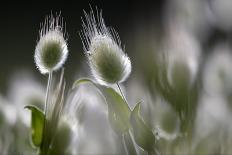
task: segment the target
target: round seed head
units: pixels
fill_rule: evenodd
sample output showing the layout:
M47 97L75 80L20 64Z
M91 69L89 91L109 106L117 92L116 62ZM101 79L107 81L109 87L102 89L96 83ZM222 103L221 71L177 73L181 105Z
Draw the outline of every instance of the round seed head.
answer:
M89 64L93 75L98 82L103 85L109 85L122 82L126 80L129 75L131 71L131 62L128 56L124 52L121 47L120 39L117 33L114 29L110 29L106 27L104 21L102 17L102 13L97 13L97 18L94 17L93 11L89 14L85 14L86 22L83 21L83 30L81 35L85 53L88 59Z
M46 18L44 23L40 32L40 38L36 46L34 59L37 67L42 74L45 74L51 71L53 71L57 70L63 65L67 58L68 52L67 44L65 39L65 35L63 32L63 22L60 16L55 17L55 18L51 15Z

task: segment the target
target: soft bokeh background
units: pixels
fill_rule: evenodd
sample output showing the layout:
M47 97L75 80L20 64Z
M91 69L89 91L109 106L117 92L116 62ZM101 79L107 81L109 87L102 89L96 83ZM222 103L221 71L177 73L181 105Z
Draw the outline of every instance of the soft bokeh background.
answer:
M39 24L44 21L45 16L53 12L61 12L66 24L66 29L68 33L69 55L65 67L65 77L67 84L67 88L70 88L73 82L80 77L92 77L87 63L83 53L81 41L79 35L81 28L81 16L83 16L83 10L90 11L90 6L102 9L106 25L114 27L119 34L126 51L132 62L132 73L122 87L125 92L131 108L133 108L137 102L142 101L142 116L154 133L158 132L161 139L161 152L173 153L189 153L184 141L179 141L178 136L182 129L180 124L184 122L175 108L174 102L192 103L190 110L195 118L184 118L188 120L193 119L191 131L194 135L192 139L192 151L208 154L216 153L227 154L232 153L230 146L232 142L232 53L231 41L232 37L232 0L165 0L143 1L131 1L83 0L70 2L66 1L58 2L47 1L15 2L7 2L1 5L0 14L0 54L0 114L3 124L0 128L1 135L0 146L0 152L7 152L10 148L12 152L25 150L25 148L30 148L28 134L30 115L22 108L28 103L43 107L42 103L44 98L47 76L40 74L34 63L34 49L39 36ZM104 105L96 103L102 103L102 99L94 88L86 86L80 89L77 96L68 100L76 111L78 126L73 127L76 133L74 141L72 145L74 153L93 153L97 154L106 153L126 153L118 138L113 132L106 117L107 109ZM167 67L166 77L161 77L160 86L156 83L157 74L163 66ZM166 83L174 90L174 94L167 92L160 92L160 88L165 87ZM165 53L165 61L160 57L161 53ZM84 141L90 137L92 141ZM141 154L145 152L137 148ZM190 93L192 98L186 98ZM170 141L169 144L163 141ZM11 144L15 142L16 146Z

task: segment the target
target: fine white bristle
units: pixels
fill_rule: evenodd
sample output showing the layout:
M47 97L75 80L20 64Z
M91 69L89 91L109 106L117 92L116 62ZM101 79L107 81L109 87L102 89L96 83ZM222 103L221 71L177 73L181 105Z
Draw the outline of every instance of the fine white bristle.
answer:
M102 11L96 11L96 18L93 11L92 8L88 15L84 10L85 19L86 20L82 19L82 25L83 29L80 34L83 44L83 48L88 59L91 70L93 75L97 81L101 84L105 85L109 85L122 82L126 80L129 75L131 71L131 62L129 58L122 49L121 44L118 33L112 28L106 27L104 20L102 16Z
M51 14L51 15L46 17L45 21L41 24L40 37L40 38L36 46L34 58L37 67L42 74L45 74L51 71L54 71L59 69L65 62L67 58L68 54L68 50L67 43L65 37L66 34L64 30L64 23L62 18L59 14L55 17Z

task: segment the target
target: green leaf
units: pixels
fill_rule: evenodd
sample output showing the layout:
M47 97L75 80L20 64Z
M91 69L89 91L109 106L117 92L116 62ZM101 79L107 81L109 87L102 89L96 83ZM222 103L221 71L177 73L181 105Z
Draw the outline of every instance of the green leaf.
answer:
M108 87L102 86L96 83L90 79L86 78L82 78L75 81L73 85L73 89L77 87L81 84L89 83L94 85L100 92L104 94L104 96L103 96L106 101L108 105L108 115L111 126L116 133L121 134L125 133L129 129L130 125L130 115L131 111L125 100L124 100L120 94L113 89Z
M77 87L81 84L88 83L90 83L96 86L97 84L90 79L86 78L82 78L77 80L73 83L72 89L73 89Z
M101 96L102 96L106 103L107 103L105 96L101 93L103 93L103 90L105 87L98 84L92 80L88 78L81 78L77 80L73 83L72 90L73 90L82 84L92 84L96 89L97 87L97 89L99 92Z
M43 133L43 129L45 117L42 111L38 108L37 107L28 105L28 106L25 107L25 108L30 110L31 112L31 140L34 146L36 147L40 147L40 146L42 142Z
M130 120L135 141L139 146L148 152L155 152L155 144L156 140L155 136L151 130L145 123L142 119L140 115L140 103L138 103L133 110L131 114Z
M114 89L110 88L105 88L104 91L108 105L108 115L110 122L111 125L113 129L116 133L122 134L128 131L128 130L130 126L130 114L131 112L129 107L126 102L119 93L117 93Z

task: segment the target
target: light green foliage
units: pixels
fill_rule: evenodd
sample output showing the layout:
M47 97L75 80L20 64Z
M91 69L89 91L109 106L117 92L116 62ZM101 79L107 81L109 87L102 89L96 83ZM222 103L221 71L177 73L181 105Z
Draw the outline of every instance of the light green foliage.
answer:
M151 130L145 123L143 120L140 115L140 103L138 103L133 110L131 114L130 121L133 129L133 133L135 141L140 147L149 152L155 152L155 146L156 140L155 136Z
M40 147L41 143L42 143L43 131L45 117L42 111L36 107L34 106L27 106L24 108L31 110L31 141L33 145L33 146L38 147Z
M123 136L123 138L127 147L127 150L129 153L134 152L132 154L136 153L133 142L131 138L130 131L132 131L132 135L134 138L136 143L145 150L150 153L155 154L156 154L156 150L155 145L156 141L155 136L151 130L145 123L139 113L140 113L140 104L137 104L132 113L128 105L121 95L119 94L112 88L101 86L89 79L83 78L85 79L80 79L74 82L73 87L73 88L77 87L81 84L86 83L90 83L97 87L102 93L103 93L108 105L108 115L109 121L113 130L119 135Z
M97 84L90 79L86 78L82 78L77 80L73 83L72 89L74 89L80 85L81 84L87 83L91 83L92 84L98 88Z
M130 114L130 110L127 104L123 99L120 94L117 93L114 89L106 87L99 85L96 83L89 79L83 78L85 79L80 79L74 82L73 88L74 88L81 84L86 83L90 83L97 87L104 95L105 98L108 105L108 116L112 127L115 132L121 134L127 132L130 126L129 120Z
M110 122L114 130L118 133L124 133L128 131L130 126L129 118L130 116L130 112L131 112L127 104L123 99L114 89L110 88L109 88L104 89L104 90L106 97L108 105L108 114Z

